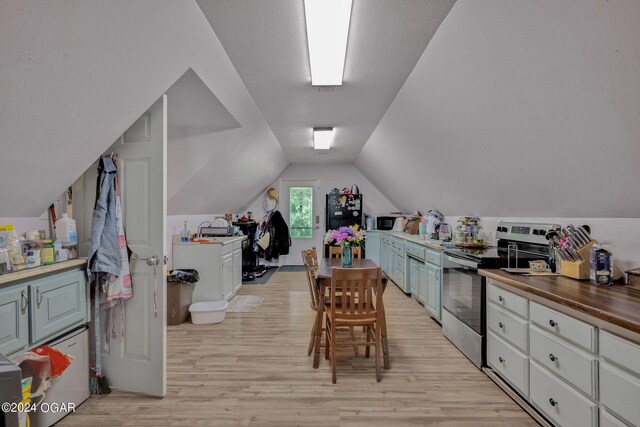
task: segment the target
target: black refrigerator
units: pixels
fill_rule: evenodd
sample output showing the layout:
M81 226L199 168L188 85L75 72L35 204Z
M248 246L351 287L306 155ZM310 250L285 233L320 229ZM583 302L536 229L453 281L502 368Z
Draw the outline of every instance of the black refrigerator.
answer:
M362 225L362 211L363 207L361 194L326 194L326 209L325 213L326 223L326 230L334 230L343 226Z
M343 226L359 225L362 226L362 212L363 206L362 202L363 198L362 194L326 194L326 201L325 209L326 227L325 231L331 230L335 230ZM325 257L328 257L328 245L325 245Z

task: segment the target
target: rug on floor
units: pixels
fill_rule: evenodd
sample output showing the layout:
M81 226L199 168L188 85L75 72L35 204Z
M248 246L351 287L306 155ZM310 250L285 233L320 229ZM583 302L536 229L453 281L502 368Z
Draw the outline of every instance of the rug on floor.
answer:
M255 312L260 306L264 300L264 296L241 295L237 295L230 301L226 311L229 312Z
M275 266L274 268L270 268L263 276L250 281L245 281L243 280L242 284L245 285L249 285L253 284L258 285L266 284L274 273L279 269Z
M302 265L286 265L288 266L283 266L279 267L278 271L281 272L304 272L306 268Z

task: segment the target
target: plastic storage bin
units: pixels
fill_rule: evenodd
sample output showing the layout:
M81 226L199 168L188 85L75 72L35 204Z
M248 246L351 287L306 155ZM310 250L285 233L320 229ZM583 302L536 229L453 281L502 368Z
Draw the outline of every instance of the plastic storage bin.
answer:
M208 301L206 302L200 302L192 304L189 308L193 324L210 324L219 323L224 320L226 310L228 305L228 301Z

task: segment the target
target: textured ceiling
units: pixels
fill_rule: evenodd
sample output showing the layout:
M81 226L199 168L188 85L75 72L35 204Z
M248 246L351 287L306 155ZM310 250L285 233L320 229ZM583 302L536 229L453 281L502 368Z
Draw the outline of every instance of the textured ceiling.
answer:
M640 1L603 2L596 0L493 0L489 1L458 0L354 164L395 204L405 210L439 209L447 215L467 215L526 217L621 217L640 218L640 37Z
M262 0L197 0L200 6L231 60L282 147L289 162L319 162L350 163L355 159L406 79L455 0L354 0L343 87L321 88L311 86L308 54L307 50L303 0L266 1ZM312 149L312 131L313 126L334 126L336 131L333 149L322 155Z

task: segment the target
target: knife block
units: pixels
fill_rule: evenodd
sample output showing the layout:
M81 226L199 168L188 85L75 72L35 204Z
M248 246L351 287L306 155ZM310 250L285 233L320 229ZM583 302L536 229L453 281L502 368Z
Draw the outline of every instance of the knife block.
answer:
M590 277L590 250L593 245L597 244L597 241L591 240L588 244L577 251L584 261L574 262L561 260L560 267L560 273L564 276L579 280L588 280Z

